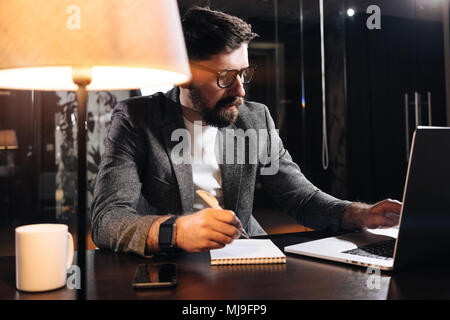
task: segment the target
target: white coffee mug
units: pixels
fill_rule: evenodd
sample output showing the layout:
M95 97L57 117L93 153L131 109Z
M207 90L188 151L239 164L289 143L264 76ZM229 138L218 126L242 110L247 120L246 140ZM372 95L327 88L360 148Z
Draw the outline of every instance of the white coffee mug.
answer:
M46 291L56 289L65 286L67 277L67 271L71 266L73 261L74 245L72 236L68 231L67 225L63 224L35 224L16 227L15 232L16 273L16 288L21 291L34 292Z

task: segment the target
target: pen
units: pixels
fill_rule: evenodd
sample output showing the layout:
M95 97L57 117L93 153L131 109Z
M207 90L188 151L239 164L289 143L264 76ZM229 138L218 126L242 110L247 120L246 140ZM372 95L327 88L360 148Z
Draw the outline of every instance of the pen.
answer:
M196 193L212 208L223 210L222 209L219 204L217 199L210 193L206 191L202 190L197 190ZM244 229L241 222L237 216L235 214L235 217L239 225L238 228L240 232L246 239L250 238L246 231Z

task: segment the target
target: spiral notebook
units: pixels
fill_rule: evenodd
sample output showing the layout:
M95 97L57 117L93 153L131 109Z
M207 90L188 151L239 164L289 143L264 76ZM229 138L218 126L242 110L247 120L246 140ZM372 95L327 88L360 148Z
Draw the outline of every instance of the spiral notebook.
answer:
M286 256L270 239L237 239L223 248L210 251L211 259L211 265L242 264L263 264L282 263L286 263Z

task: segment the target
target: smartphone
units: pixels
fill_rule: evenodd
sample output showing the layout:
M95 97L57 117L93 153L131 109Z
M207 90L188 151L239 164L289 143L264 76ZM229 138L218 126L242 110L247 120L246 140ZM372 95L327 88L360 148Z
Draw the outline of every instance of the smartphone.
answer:
M152 264L144 264L138 265L132 284L132 286L136 289L152 288L171 287L177 285L177 275L176 264L172 263L156 263Z

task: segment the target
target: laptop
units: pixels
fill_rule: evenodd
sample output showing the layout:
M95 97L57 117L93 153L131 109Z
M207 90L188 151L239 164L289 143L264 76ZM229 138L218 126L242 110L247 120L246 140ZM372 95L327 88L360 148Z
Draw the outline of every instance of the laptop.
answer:
M284 248L285 252L361 266L379 268L383 270L398 270L445 256L450 257L450 128L444 127L425 127L419 126L414 132L403 194L402 206L399 225L391 228L366 229L338 236L288 246Z

